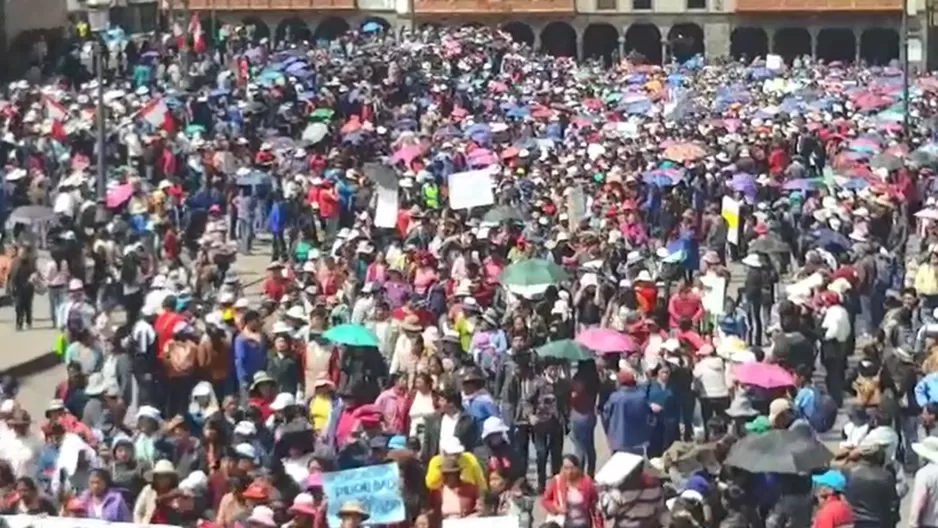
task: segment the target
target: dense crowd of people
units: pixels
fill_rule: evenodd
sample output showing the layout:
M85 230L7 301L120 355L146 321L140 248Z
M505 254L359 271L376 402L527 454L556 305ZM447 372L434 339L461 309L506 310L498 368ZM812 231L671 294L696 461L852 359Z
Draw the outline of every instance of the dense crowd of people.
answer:
M111 32L104 87L70 55L48 84L12 83L0 108L6 257L0 265L18 331L33 329L36 296L45 296L67 376L51 395L43 416L30 416L11 378L0 385L0 507L10 525L44 515L123 523L258 528L387 525L430 527L485 516L525 527L832 527L938 526L938 217L932 120L938 85L931 75L912 78L906 118L899 70L769 57L715 65L679 52L664 66L648 65L636 53L613 65L544 56L493 28L433 28L394 36L370 23L326 45L256 40L243 28L224 28L213 42L131 44ZM259 284L247 279L246 259L269 250L272 257ZM106 187L97 199L96 160L104 155ZM105 149L95 147L95 119L106 119ZM97 91L104 90L104 116L95 111ZM600 460L597 439L613 454Z

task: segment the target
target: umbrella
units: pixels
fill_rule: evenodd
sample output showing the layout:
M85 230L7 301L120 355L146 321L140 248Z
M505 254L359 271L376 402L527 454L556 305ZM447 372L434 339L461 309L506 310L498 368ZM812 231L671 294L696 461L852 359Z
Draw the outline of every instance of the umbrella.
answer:
M750 251L769 254L786 254L791 250L790 246L773 234L767 234L752 241L749 246Z
M843 252L852 247L852 243L847 237L840 233L828 228L823 228L815 231L812 235L814 247L820 247L835 253Z
M382 28L381 24L371 21L362 26L362 31L366 33L372 33L380 31Z
M703 158L706 154L705 149L693 143L683 143L669 146L663 153L663 157L667 159L679 162L691 161Z
M125 183L114 188L108 191L106 198L106 207L111 208L118 208L128 201L133 194L134 190L133 184Z
M590 328L580 333L576 338L576 342L589 349L603 354L612 353L635 352L638 348L634 340L626 334L607 328Z
M488 211L483 217L483 221L491 223L513 222L523 222L524 218L518 209L506 206L498 206Z
M423 150L421 146L417 145L410 145L402 148L396 152L394 154L391 158L391 162L394 163L404 162L406 164L410 164L414 159L422 154Z
M569 278L567 272L554 262L543 259L528 259L509 265L502 273L499 279L500 283L510 292L526 297L542 294L549 286L554 285Z
M390 189L397 189L399 180L396 173L393 168L383 164L377 163L365 163L363 166L363 172L365 176L383 187Z
M328 340L333 342L352 346L369 347L379 347L379 342L375 333L362 325L358 324L342 324L331 328L323 333L323 337Z
M8 219L8 224L18 224L29 225L49 223L56 220L56 215L52 208L44 206L34 205L25 205L17 208L11 213Z
M816 189L821 185L819 181L812 179L802 178L800 179L794 179L787 182L783 185L783 190L800 191L805 192Z
M328 127L324 123L318 122L310 123L304 130L301 137L302 140L310 144L314 144L318 143L324 139L328 133Z
M254 170L242 175L238 176L235 181L236 185L243 186L256 186L267 182L267 176L261 171Z
M813 435L809 428L798 427L790 430L774 430L761 434L748 435L737 442L731 447L724 464L754 473L768 473L806 475L817 469L826 468L833 458L833 453Z
M589 352L577 342L570 339L562 339L564 340L555 341L548 343L536 349L536 353L543 358L552 358L571 362L588 360L593 359Z
M898 170L903 167L903 163L901 159L894 155L888 154L878 154L871 159L870 163L870 167L875 169L878 168L883 168L890 171Z
M680 171L669 169L657 169L644 173L642 179L647 184L659 187L668 187L673 185L682 179Z
M780 366L774 364L757 362L755 363L747 363L736 365L733 372L734 377L741 383L755 386L767 389L771 389L794 386L794 379L790 373Z
M184 131L184 135L191 137L198 135L204 134L206 130L205 127L197 124L193 124L186 127Z
M327 120L332 118L335 113L334 109L328 108L318 108L308 115L310 119L318 119Z

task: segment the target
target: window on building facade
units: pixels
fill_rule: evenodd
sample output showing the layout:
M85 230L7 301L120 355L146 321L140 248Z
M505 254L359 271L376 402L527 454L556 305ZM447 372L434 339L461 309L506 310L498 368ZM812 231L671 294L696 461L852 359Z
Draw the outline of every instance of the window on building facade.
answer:
M632 0L632 9L637 11L638 10L652 10L652 0Z
M613 10L617 9L617 0L596 0L597 4L596 5L597 10Z
M707 0L686 0L687 10L698 10L707 8Z

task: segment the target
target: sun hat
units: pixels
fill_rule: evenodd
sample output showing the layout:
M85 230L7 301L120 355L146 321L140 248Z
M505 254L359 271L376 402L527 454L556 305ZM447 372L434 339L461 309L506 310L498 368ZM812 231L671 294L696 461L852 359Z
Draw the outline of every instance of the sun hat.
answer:
M251 483L243 493L243 497L248 499L262 501L266 501L269 497L269 491L266 485L256 481Z
M257 459L257 450L252 444L244 442L246 443L241 443L235 446L234 451L237 456L242 459L255 460Z
M264 371L259 371L254 374L252 379L252 383L250 387L250 391L254 391L257 387L259 385L263 383L271 383L276 384L276 381L271 377Z
M257 430L256 426L253 422L247 421L240 421L234 426L233 433L236 435L249 437L257 434Z
M347 501L342 504L338 512L339 516L355 515L359 516L363 520L369 519L370 515L363 505L358 500L350 500L352 501Z
M296 400L294 395L286 392L278 394L270 405L270 409L273 411L282 411L285 409L296 405Z
M828 488L839 493L843 493L846 487L846 476L840 471L835 469L831 469L822 474L818 475L812 476L812 481L815 486L819 488Z
M287 512L297 515L301 515L314 516L318 514L318 511L315 505L314 499L311 494L305 492L303 493L299 493L294 499L292 504Z
M445 455L459 455L465 452L465 448L461 442L456 437L448 436L440 441L440 450Z
M248 524L253 523L272 528L277 528L278 525L274 519L274 513L272 509L266 506L260 505L262 506L255 506L246 521ZM247 492L245 492L246 497Z
M769 410L769 414L768 418L771 423L774 423L777 417L783 413L792 410L791 402L789 400L782 398L777 398L770 403Z
M510 430L501 418L494 416L489 416L483 423L481 438L484 439L492 435L501 435L506 433Z
M176 469L171 461L164 459L156 462L157 463L153 466L152 473L154 475L176 475L177 473Z
M938 437L928 436L921 441L912 444L912 450L919 456L933 463L938 463Z

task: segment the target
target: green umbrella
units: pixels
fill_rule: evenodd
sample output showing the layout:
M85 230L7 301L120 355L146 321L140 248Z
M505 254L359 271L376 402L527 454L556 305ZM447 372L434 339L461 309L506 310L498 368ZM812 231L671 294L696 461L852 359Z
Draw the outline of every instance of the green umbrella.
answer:
M569 278L567 272L554 262L543 259L528 259L509 265L503 272L499 280L506 289L515 294L526 297L542 294L549 286L557 284Z
M335 112L333 109L327 108L316 108L309 116L310 119L322 119L326 120L330 119L334 116Z
M551 358L573 362L593 359L592 355L589 351L573 340L569 339L562 339L564 340L555 341L548 343L536 349L538 356L545 358Z
M379 346L379 342L375 333L367 328L359 324L342 324L331 328L322 334L324 338L333 342L352 346L371 347L375 347Z
M192 137L198 134L204 134L206 130L204 126L196 124L186 126L184 133L187 136Z

